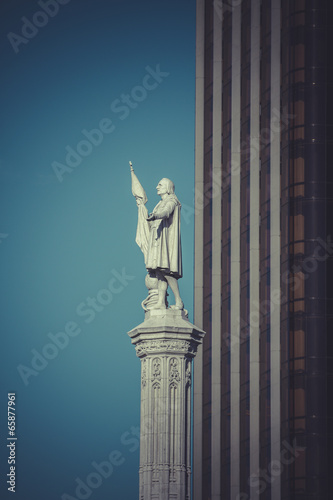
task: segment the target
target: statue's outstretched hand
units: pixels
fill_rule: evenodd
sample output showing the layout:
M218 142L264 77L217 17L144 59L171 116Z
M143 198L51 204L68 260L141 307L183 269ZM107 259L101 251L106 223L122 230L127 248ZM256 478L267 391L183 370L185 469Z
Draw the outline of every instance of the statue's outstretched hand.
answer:
M154 214L150 214L147 219L147 221L151 221L155 220L155 215Z

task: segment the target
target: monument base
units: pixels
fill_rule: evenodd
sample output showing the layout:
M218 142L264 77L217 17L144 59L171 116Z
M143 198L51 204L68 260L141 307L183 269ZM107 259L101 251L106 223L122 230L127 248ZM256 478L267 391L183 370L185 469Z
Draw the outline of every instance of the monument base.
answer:
M191 480L191 396L192 362L205 333L188 321L185 311L173 309L151 310L145 313L145 321L127 333L135 346L137 355L141 360L141 411L140 434L140 466L139 470L140 480L140 500L189 500Z

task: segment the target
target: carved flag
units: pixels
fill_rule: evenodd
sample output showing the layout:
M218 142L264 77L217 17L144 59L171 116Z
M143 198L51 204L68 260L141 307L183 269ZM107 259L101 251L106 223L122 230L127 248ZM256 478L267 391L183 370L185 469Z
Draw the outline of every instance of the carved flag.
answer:
M131 171L132 189L132 193L135 198L138 198L142 199L143 204L146 204L148 199L147 198L145 191L142 186L135 173L131 163L130 164Z
M140 248L144 256L145 262L146 264L148 248L149 229L150 231L148 220L147 222L148 212L145 206L148 200L145 191L142 186L134 172L131 161L130 163L132 186L132 195L136 198L138 207L138 220L136 236L135 240L137 244ZM138 199L140 201L138 204Z

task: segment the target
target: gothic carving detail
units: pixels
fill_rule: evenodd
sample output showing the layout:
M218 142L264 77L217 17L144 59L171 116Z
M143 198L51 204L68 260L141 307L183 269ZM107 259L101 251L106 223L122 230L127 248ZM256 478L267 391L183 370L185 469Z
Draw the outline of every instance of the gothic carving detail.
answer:
M161 378L161 362L160 358L154 358L152 361L152 385L154 389L160 388Z
M194 354L196 351L196 346L192 345L191 342L187 341L175 340L176 341L166 340L151 340L139 342L141 343L136 346L136 351L138 356L146 355L150 353L157 352L163 352L167 351L183 353L190 353Z
M191 367L190 363L188 363L186 372L185 377L185 382L187 386L191 386Z
M175 358L171 358L169 364L170 368L169 379L170 387L176 388L181 379L179 371L179 361Z

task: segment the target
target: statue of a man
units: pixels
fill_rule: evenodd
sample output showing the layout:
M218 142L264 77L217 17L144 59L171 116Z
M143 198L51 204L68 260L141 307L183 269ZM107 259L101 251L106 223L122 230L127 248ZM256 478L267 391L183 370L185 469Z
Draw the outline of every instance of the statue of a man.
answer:
M182 277L182 263L181 248L180 225L180 213L181 205L178 199L174 193L174 185L172 181L164 177L157 185L157 194L161 196L161 200L154 209L147 219L150 223L150 227L146 267L148 271L155 271L158 279L158 301L154 308L161 308L165 307L165 303L167 287L169 285L175 297L175 309L183 309L183 303L181 299L177 280Z
M157 184L157 194L161 196L161 201L157 204L152 213L148 216L148 212L145 206L147 199L145 192L138 180L130 162L132 178L132 192L136 199L138 207L138 222L136 240L144 255L148 275L146 281L148 288L150 282L157 279L157 300L152 301L147 299L143 302L149 305L144 309L165 309L167 288L169 284L175 298L175 304L170 308L181 309L185 308L179 294L178 279L182 277L182 266L180 224L180 213L181 205L174 191L174 185L171 180L164 178Z

